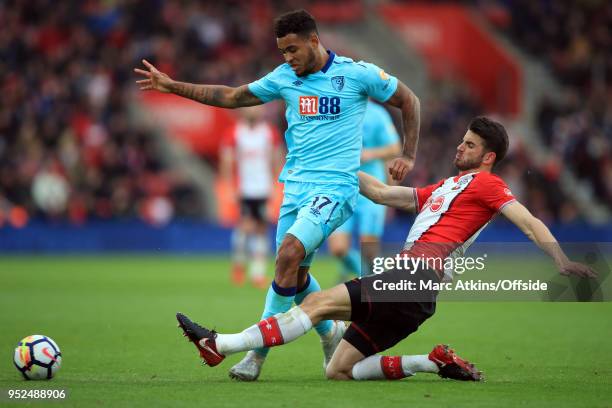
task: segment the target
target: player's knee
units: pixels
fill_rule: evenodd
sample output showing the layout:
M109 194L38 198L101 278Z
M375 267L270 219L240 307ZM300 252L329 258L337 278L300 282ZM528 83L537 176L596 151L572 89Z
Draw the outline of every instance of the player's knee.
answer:
M327 366L325 373L326 378L330 380L349 380L353 377L350 376L350 369L344 369L331 364Z
M329 318L330 312L333 312L333 306L331 301L325 294L325 292L316 292L308 295L301 304L300 306L309 316L313 322L318 322Z
M278 251L277 258L277 264L282 265L298 265L304 258L305 254L304 249L301 243L296 239L290 239L292 240L284 239Z

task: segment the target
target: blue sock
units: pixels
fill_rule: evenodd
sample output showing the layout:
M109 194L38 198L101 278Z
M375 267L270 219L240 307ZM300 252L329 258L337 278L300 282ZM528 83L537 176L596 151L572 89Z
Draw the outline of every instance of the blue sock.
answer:
M288 312L293 304L296 293L296 287L285 288L278 286L273 280L272 284L267 293L264 311L260 320L266 319L278 313ZM269 348L259 348L254 350L261 356L266 357L269 351Z
M348 252L346 256L341 259L342 263L346 269L357 276L361 276L361 260L360 253L355 248L351 248Z
M321 288L317 280L310 274L308 274L306 282L295 295L295 302L297 305L301 304L308 294L321 291ZM315 329L319 335L319 336L323 336L327 334L332 330L333 324L331 320L322 320L314 326Z

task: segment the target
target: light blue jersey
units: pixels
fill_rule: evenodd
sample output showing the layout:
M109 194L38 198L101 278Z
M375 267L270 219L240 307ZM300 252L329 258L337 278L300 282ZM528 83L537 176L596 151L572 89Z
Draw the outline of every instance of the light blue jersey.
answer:
M393 123L391 117L383 106L373 103L368 103L363 123L363 149L381 148L393 145L399 142L399 136ZM372 175L380 181L386 182L385 160L379 159L366 162L361 165L361 170L368 174Z
M314 183L332 183L357 184L357 171L360 166L360 155L362 144L362 123L368 97L384 102L390 98L397 88L397 79L373 64L365 62L356 62L349 58L338 56L328 50L329 58L327 63L320 71L299 78L287 63L281 65L264 77L248 85L250 91L264 103L277 99L284 99L286 106L286 118L288 126L285 136L288 152L285 166L279 178L280 182L291 181Z

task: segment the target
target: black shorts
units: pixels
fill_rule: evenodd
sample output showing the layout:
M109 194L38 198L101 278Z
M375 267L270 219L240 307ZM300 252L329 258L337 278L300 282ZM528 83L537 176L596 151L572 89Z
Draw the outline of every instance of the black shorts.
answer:
M240 201L240 210L241 216L245 217L249 217L254 219L258 221L266 221L266 209L267 199L262 199L242 198Z
M416 281L423 279L439 282L438 275L432 270L419 271L414 275L408 274L404 271L391 271L354 280L345 283L349 293L351 304L351 323L343 338L366 356L370 356L390 348L417 330L420 325L435 313L437 291L422 291L418 293L405 292L399 293L380 292L373 288L381 286L381 282L397 282L409 280Z

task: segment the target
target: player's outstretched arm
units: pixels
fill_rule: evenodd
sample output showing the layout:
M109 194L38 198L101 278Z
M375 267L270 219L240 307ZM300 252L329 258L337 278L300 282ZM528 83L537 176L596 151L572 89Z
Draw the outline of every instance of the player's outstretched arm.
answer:
M391 105L400 109L402 113L402 134L403 140L402 157L394 159L389 167L389 172L393 179L397 181L403 180L407 174L414 166L418 142L420 126L420 102L417 96L404 84L400 81L398 81L397 89L386 103Z
M380 204L399 209L413 212L416 210L415 199L415 193L414 188L399 186L390 186L381 182L376 178L361 171L358 172L360 193L374 202Z
M220 85L201 85L175 81L166 74L160 71L146 60L141 60L147 69L134 68L134 71L146 78L136 81L142 91L155 90L166 93L173 93L207 105L225 108L234 108L258 105L264 103L249 91L247 84L239 87L231 87Z
M548 228L541 220L533 216L525 206L515 201L502 208L501 213L517 226L524 233L546 253L553 259L559 271L563 275L572 275L592 278L598 276L589 266L569 260L557 241Z

